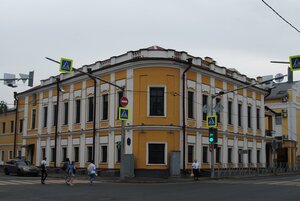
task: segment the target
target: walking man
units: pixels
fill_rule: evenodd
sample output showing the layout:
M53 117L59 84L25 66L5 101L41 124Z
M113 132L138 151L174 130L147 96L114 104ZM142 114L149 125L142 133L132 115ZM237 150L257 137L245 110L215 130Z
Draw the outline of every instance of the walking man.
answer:
M94 182L97 175L96 174L96 167L93 160L92 160L89 165L88 168L88 172L90 184L94 184L92 183Z
M47 160L46 162L47 158L45 156L44 158L41 162L41 184L45 184L45 181L47 177L47 170L46 166L47 164Z
M196 161L198 160L194 160L194 162L192 164L192 169L194 177L194 180L198 180L199 176L199 170L200 166L198 162Z

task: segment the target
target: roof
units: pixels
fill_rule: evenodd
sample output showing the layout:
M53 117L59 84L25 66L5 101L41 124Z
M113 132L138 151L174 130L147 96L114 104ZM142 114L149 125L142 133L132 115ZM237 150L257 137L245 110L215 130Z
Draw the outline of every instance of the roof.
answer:
M273 86L275 87L271 89L271 93L266 97L266 100L278 99L282 98L287 97L288 93L288 90L292 88L295 83L297 83L297 81L295 82L290 82L292 83L287 82L283 83L275 83Z

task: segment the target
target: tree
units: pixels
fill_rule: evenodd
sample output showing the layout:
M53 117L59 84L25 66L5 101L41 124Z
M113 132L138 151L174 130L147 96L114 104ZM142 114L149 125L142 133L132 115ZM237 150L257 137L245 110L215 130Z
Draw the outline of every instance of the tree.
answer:
M2 114L6 112L8 108L7 103L4 101L0 101L0 114Z

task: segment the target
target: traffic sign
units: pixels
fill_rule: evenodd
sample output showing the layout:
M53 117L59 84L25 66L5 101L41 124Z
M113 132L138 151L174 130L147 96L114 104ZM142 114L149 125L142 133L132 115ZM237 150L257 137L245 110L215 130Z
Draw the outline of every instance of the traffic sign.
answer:
M124 107L119 107L119 120L129 120L129 109Z
M73 60L65 58L61 58L60 61L60 72L71 74L72 72L72 70Z
M211 116L207 116L207 122L206 120L207 124L207 127L210 128L217 128L217 116L215 115Z
M120 103L122 107L126 107L128 105L128 101L127 97L122 97L121 96Z
M291 71L300 70L300 55L294 55L296 56L291 56L289 57L290 61L290 67Z

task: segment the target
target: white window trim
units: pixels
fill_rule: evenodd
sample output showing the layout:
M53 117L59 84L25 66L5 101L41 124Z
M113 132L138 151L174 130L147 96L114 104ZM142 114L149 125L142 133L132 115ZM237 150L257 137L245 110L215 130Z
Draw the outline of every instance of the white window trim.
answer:
M153 166L164 166L168 164L167 151L168 150L167 147L167 142L147 142L146 145L146 165ZM165 162L162 164L155 164L149 163L149 144L164 144L165 146L164 154Z
M166 97L167 99L166 93L167 89L166 85L149 85L147 91L148 91L147 96L147 117L167 117L167 105L166 103L167 101ZM154 88L155 87L159 87L164 88L164 115L160 116L151 116L150 113L150 88Z

